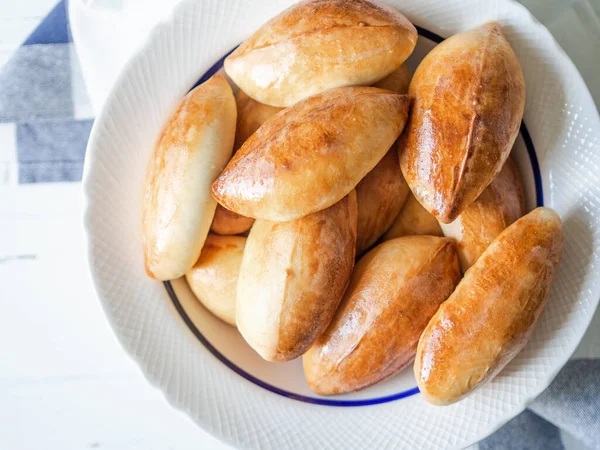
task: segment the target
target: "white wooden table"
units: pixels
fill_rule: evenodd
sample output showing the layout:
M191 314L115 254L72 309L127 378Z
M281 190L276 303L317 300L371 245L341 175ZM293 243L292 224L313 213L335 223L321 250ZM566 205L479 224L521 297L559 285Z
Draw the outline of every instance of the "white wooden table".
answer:
M229 448L201 430L184 415L169 406L159 391L149 385L135 364L121 349L104 318L90 280L84 257L84 240L81 222L82 200L79 183L25 185L0 188L0 306L0 450L65 449L211 449ZM0 66L49 12L58 0L0 0ZM1 148L0 160L16 162L15 148Z
M79 183L66 184L39 184L0 188L0 304L2 308L0 315L0 449L165 449L228 448L201 430L185 416L168 405L160 392L149 385L137 367L121 349L104 318L90 281L84 257L84 241L81 220L82 201ZM590 48L585 38L590 29L600 32L598 20L599 0L532 0L524 2L551 30L579 67L599 102L600 79L597 75L597 58L585 57L599 50ZM0 67L54 5L56 0L0 0ZM1 148L0 160L16 162L14 148Z

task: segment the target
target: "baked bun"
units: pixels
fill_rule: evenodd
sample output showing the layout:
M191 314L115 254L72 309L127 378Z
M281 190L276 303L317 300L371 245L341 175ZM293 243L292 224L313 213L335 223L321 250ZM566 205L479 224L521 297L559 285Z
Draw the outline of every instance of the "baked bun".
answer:
M337 308L350 279L354 263L356 235L356 195L353 190L349 195L329 208L296 220L282 223L257 220L253 226L248 237L238 282L236 319L239 331L247 342L260 356L269 361L285 361L293 359L304 353L329 324Z
M185 275L187 281L192 291L201 303L212 313L229 324L235 326L235 304L239 271L242 260L246 238L238 236L220 236L209 234L206 240L199 259Z
M399 145L402 171L413 193L424 207L441 222L450 223L481 194L504 165L518 133L524 110L525 90L523 74L517 58L497 22L490 22L472 30L455 35L436 46L420 63L410 84L409 93L414 102L407 130Z
M329 89L343 86L370 85L382 79L398 68L413 51L418 37L416 29L401 13L390 7L366 0L309 0L294 5L266 23L225 59L224 66L226 72L237 85L251 97L264 104L280 107L288 107L301 100Z
M240 90L235 96L237 109L237 121L234 148L234 154L242 145L264 122L281 110L281 108L277 108L262 104L256 101ZM233 235L247 232L252 226L254 219L240 215L217 204L217 206L211 227L212 232L222 235Z
M360 255L374 244L385 231L389 229L400 211L410 191L403 177L399 167L397 152L393 147L376 166L360 182L356 188L358 208L358 219L356 253Z
M409 97L373 87L346 87L327 91L307 99L277 114L267 121L244 143L212 186L212 194L217 201L228 209L242 215L272 221L287 221L296 219L329 207L346 196L383 157L401 132L407 119L409 104Z
M211 225L216 206L210 192L211 184L223 169L231 156L235 136L236 114L235 100L230 86L223 76L216 75L187 94L164 126L154 150L147 174L143 208L143 245L146 271L150 277L160 280L168 280L180 277L192 267L198 258Z
M454 243L450 239L430 236L409 236L384 242L367 253L357 264L350 284L330 326L303 357L304 372L310 388L317 394L329 395L355 391L369 386L399 372L413 360L419 336L442 302L451 294L459 280L460 275Z
M445 236L453 238L457 244L459 263L463 272L473 265L489 245L502 231L525 213L524 192L520 172L510 157L500 172L476 200L472 203L450 224L439 223Z
M499 235L466 273L454 292L442 305L430 322L419 340L414 368L419 389L428 401L437 405L446 405L455 402L493 378L526 344L545 305L558 267L563 245L563 234L561 220L555 212L548 208L537 208L508 227Z
M437 220L426 210L422 206L410 192L400 212L387 232L383 235L383 240L389 240L398 237L414 235L420 235L443 236L443 233Z

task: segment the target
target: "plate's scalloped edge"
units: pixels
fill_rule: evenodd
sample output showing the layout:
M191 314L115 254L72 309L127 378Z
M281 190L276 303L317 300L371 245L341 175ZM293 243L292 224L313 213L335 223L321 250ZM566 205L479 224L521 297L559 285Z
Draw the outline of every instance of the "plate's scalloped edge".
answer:
M183 413L201 429L222 443L235 448L238 447L238 443L208 424L194 419L195 414L191 408L177 400L176 396L164 388L163 384L143 360L138 357L133 349L129 347L116 330L120 329L106 309L105 303L101 300L98 290L99 281L96 273L93 269L93 256L91 250L93 245L91 236L89 232L91 225L90 182L92 161L96 158L93 148L99 124L106 113L106 106L113 102L126 79L131 68L136 66L150 48L150 43L154 41L171 26L180 11L184 11L196 0L182 0L168 15L163 17L152 29L147 38L140 43L117 77L107 96L101 112L96 116L91 130L86 149L82 178L82 216L85 235L84 244L85 257L93 286L106 319L114 333L118 343L135 365L144 378L154 389L158 391L170 406L176 410ZM172 305L173 313L177 313Z
M538 383L539 389L535 390L527 396L515 407L516 413L509 412L498 419L496 424L487 431L478 435L472 440L467 443L464 447L472 445L484 439L497 431L513 418L520 414L540 395L546 390L569 360L584 336L598 308L600 301L597 299L594 313L590 314L584 327L580 333L579 337L574 340L572 346L565 352L565 356L555 370L550 372L543 382ZM516 8L521 10L523 15L526 15L528 20L531 21L531 26L543 34L553 46L557 54L556 56L562 59L561 64L570 65L573 69L586 91L588 97L592 98L591 94L583 78L575 65L567 54L547 28L523 5L514 0L504 0ZM600 123L600 115L596 107L596 120Z
M112 103L116 97L130 70L142 59L152 43L173 23L176 16L193 4L197 0L183 0L165 17L154 27L149 35L138 47L133 55L127 62L118 76L107 97L103 109L97 117L92 128L87 147L82 179L83 207L83 222L85 234L84 248L94 289L99 297L98 289L99 283L98 277L93 269L92 240L89 232L91 225L91 208L89 199L90 191L90 168L96 157L93 148L96 137L98 125L106 113L106 106ZM590 314L586 324L565 354L560 364L547 376L543 382L538 383L539 389L535 389L513 408L494 422L489 428L460 444L462 447L467 447L487 437L496 431L521 412L550 385L576 349L590 324L594 314ZM115 333L118 342L130 358L135 361L140 371L144 377L152 386L160 391L167 402L174 408L185 413L192 419L195 415L193 411L182 402L177 400L176 396L164 389L160 380L153 373L145 362L139 359L135 353L116 331L120 328L109 314L103 301L99 299L106 318ZM528 19L533 27L548 39L556 51L556 56L562 60L561 64L571 66L580 83L585 89L587 96L591 99L590 91L574 64L546 27L537 20L527 8L514 0L503 0L513 7L519 9ZM200 428L222 442L235 447L238 443L208 424L197 420L193 420ZM596 120L600 123L600 117L596 108ZM595 309L599 308L597 299Z

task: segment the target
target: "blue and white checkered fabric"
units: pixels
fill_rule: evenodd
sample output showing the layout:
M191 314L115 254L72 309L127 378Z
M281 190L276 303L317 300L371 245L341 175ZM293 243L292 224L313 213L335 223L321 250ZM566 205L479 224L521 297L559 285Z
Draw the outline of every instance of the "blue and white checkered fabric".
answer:
M43 22L15 52L0 72L0 185L26 183L80 181L86 145L92 123L92 111L79 70L76 57L68 31L65 3L60 1Z
M69 35L65 4L63 0L52 11L0 71L0 185L51 182L80 182L87 140L93 121L92 112ZM491 436L473 447L482 449L535 449L546 450L600 448L600 358L572 359L560 373L548 390L532 403L528 409ZM598 352L592 351L583 352L584 357ZM600 326L598 319L590 327Z

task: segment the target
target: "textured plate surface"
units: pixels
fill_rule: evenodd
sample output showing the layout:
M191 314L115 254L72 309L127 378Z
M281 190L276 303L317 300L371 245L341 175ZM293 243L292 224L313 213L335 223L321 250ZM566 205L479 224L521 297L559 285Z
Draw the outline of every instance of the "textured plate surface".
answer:
M192 334L175 309L162 283L148 279L143 270L141 240L141 205L146 164L161 126L182 96L207 69L266 20L292 3L288 0L246 2L241 0L205 0L183 2L169 19L158 26L138 54L127 65L95 123L87 153L84 178L89 259L94 282L107 315L122 345L139 363L149 380L163 389L169 402L188 413L202 428L239 447L290 448L458 448L481 439L518 413L549 384L578 344L595 310L600 292L598 221L600 210L600 127L598 113L579 74L545 28L535 21L522 6L506 1L474 1L402 0L390 1L417 25L445 37L492 19L500 21L523 67L527 89L525 119L539 158L545 204L557 210L565 224L565 253L551 299L530 343L493 382L458 404L440 409L429 405L418 395L374 406L347 408L308 404L279 396L247 381L217 359Z

